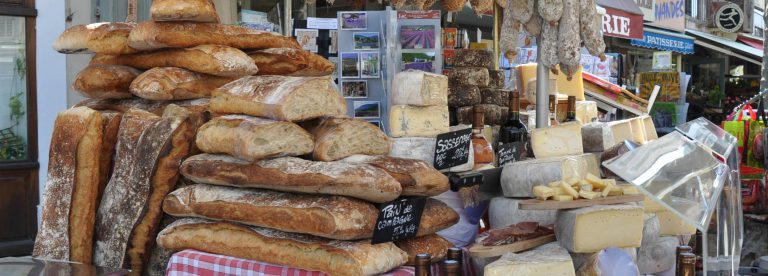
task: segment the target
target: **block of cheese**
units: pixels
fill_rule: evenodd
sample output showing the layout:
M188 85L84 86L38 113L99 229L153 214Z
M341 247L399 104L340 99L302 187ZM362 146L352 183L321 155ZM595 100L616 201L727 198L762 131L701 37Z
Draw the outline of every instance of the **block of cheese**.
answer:
M508 107L495 105L491 104L481 104L476 106L482 106L484 110L484 123L487 125L502 125L506 120L508 111ZM456 117L459 124L472 125L473 121L473 106L465 106L457 109Z
M543 275L554 276L575 276L575 272L571 258L567 251L555 242L553 242L519 254L512 253L508 253L504 255L498 260L487 265L484 271L484 275L489 276L505 276L509 275L522 276L539 276Z
M644 132L646 141L651 141L653 140L658 139L658 135L656 131L656 129L654 125L653 120L650 116L643 116L643 121L645 128Z
M497 88L489 87L480 88L480 91L483 104L491 104L501 106L508 106L511 92L510 90L501 89Z
M646 142L645 133L645 127L641 117L630 118L629 120L632 132L632 136L633 138L632 140L638 143L644 143Z
M644 211L647 213L651 213L664 212L668 210L667 207L664 206L657 202L657 201L646 196L643 200L642 203L643 208L644 206Z
M594 154L583 154L573 156L538 159L533 159L515 162L509 165L505 165L502 171L501 184L504 196L509 197L533 197L532 189L535 185L539 185L556 181L562 181L574 178L582 179L586 177L587 173L598 174L598 168Z
M656 212L660 225L660 235L664 236L669 235L690 235L696 233L696 227L686 222L670 211Z
M493 70L489 69L489 82L488 87L496 88L501 89L505 87L505 80L506 78L504 70Z
M588 152L602 152L626 140L634 140L631 125L629 120L625 120L621 121L615 121L607 123L596 122L583 125L582 130L582 138L584 150Z
M582 143L582 128L580 124L576 123L571 123L542 128L534 129L531 133L531 147L536 158L556 157L583 154L584 150Z
M448 105L451 107L471 106L481 104L482 98L478 86L466 85L454 85L448 88Z
M524 199L501 197L495 197L490 202L489 209L490 227L493 229L503 228L510 225L528 221L538 222L543 225L548 225L555 223L556 210L522 210L518 209L518 202L528 199Z
M557 89L557 93L571 96L575 96L577 101L585 101L584 92L584 87L582 75L582 67L580 66L573 76L572 80L568 81L567 74L560 74L556 75L550 72L549 77L551 79L555 79ZM535 85L537 63L530 63L517 66L518 74L520 81L520 91L527 91L529 85ZM532 82L529 80L535 80Z
M583 124L591 123L592 121L597 119L598 115L597 106L596 102L592 101L576 101L576 116L579 121Z
M644 245L648 243L652 243L657 241L660 235L660 228L661 228L659 219L657 215L652 213L646 213L644 220L643 232L642 243Z
M410 70L396 74L392 84L392 88L391 105L398 105L432 106L435 105L445 106L448 102L447 98L448 84L448 80L446 76L422 71Z
M493 63L494 59L493 54L491 51L484 49L460 49L456 51L454 59L454 67L482 67L490 69L494 67Z
M669 270L675 265L676 255L676 249L679 244L679 241L677 237L672 236L670 237L662 237L654 242L645 243L639 248L638 253L637 265L640 273L643 274L653 274Z
M435 150L436 138L410 137L407 138L392 138L392 149L389 155L394 157L416 159L421 160L433 167ZM449 169L452 172L460 172L472 170L474 163L473 155L470 154L468 162ZM472 146L470 141L470 148Z
M481 67L455 67L449 71L448 79L451 84L468 85L487 86L489 83L489 73L487 68Z
M393 105L390 110L389 120L390 130L390 136L395 137L435 137L439 134L449 132L449 115L447 106L427 106L421 107L417 106Z
M597 205L583 208L558 211L555 226L555 231L558 242L570 252L581 253L597 252L608 247L637 247L641 245L644 217L642 208L637 206L625 204L626 205Z

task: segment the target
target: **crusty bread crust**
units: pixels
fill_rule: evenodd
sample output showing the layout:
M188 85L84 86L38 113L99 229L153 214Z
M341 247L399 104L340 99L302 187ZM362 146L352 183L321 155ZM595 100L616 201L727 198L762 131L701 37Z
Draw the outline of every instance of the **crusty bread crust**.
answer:
M125 22L102 22L85 25L77 25L69 28L62 33L53 44L53 48L58 52L68 54L91 53L97 53L113 55L130 54L139 52L128 45L129 32L135 27L135 23Z
M384 156L373 156L355 155L341 160L342 162L363 163L374 166L385 171L402 185L404 196L435 196L444 193L450 189L450 184L448 178L433 167L427 163L421 160Z
M186 48L209 44L223 45L241 49L248 49L291 48L298 49L302 48L294 38L280 35L280 34L231 25L185 22L160 22L146 21L138 24L130 34L128 43L131 47L142 50L155 50L165 48Z
M459 222L459 215L450 207L441 201L435 199L429 198L424 209L417 234L418 237L429 235L448 228Z
M221 77L206 74L202 74L180 68L172 67L161 67L157 68L153 68L137 76L130 85L130 91L132 94L145 99L154 100L176 100L205 98L210 97L212 91L221 86L236 79L235 78Z
M99 165L100 169L99 170L100 178L99 183L98 194L95 208L98 208L105 188L111 176L113 161L119 128L123 113L111 111L99 111L103 120L103 138L102 147L100 152Z
M415 265L415 255L423 253L427 253L431 255L431 262L434 263L441 261L446 257L448 249L455 246L450 242L436 234L423 236L394 242L396 246L408 254L408 262L405 264L411 266Z
M342 159L355 154L376 155L385 155L390 152L392 142L380 128L362 119L342 118L337 118L328 117L302 123L302 125L315 136L315 145L312 154L312 159L320 161L333 161Z
M118 99L129 98L133 96L129 90L130 83L142 72L137 69L121 65L89 65L80 72L73 83L71 87L85 97L96 99Z
M219 23L219 17L216 11L213 1L209 0L153 0L150 9L150 16L153 21L185 21L204 22Z
M195 47L182 49L169 49L153 52L145 52L127 55L104 55L98 54L91 60L90 64L110 64L125 65L145 70L157 67L178 67L201 73L225 77L239 77L256 74L258 69L253 60L243 52L235 48L219 45L200 45Z
M307 77L331 75L335 68L334 64L320 55L302 49L288 48L272 48L248 53L260 69L258 75L276 75L299 76L307 76Z

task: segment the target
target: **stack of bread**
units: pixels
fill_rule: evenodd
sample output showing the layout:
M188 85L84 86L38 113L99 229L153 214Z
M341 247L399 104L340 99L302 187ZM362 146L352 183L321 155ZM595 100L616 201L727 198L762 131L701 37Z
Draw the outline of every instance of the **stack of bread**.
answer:
M72 87L90 99L58 115L53 135L40 230L35 244L34 257L132 269L133 274L161 275L168 258L160 255L156 242L168 252L193 249L329 273L333 275L366 275L382 273L401 265L416 254L431 250L436 261L450 244L433 233L455 224L459 215L440 201L428 199L416 238L395 243L370 244L378 211L375 204L390 201L402 196L432 196L448 191L448 179L424 161L388 156L392 142L380 129L365 121L344 117L347 107L329 76L334 69L330 62L317 55L303 51L294 39L276 34L219 24L213 3L208 0L154 0L150 9L152 21L137 23L101 23L73 27L64 32L53 47L63 53L96 53L90 65L79 74ZM182 219L164 218L163 212Z
M494 70L494 58L492 52L484 49L461 49L456 52L454 59L454 67L449 72L449 105L453 111L457 124L471 125L473 118L473 107L477 105L482 106L485 112L484 121L486 125L502 125L507 118L510 90L503 90L505 78L503 70Z

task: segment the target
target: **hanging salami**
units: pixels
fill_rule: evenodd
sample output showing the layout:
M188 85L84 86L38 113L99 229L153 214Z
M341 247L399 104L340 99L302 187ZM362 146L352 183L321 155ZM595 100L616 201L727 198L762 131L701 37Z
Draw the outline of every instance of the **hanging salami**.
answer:
M598 17L595 0L580 0L580 15L579 19L581 36L584 46L591 55L600 57L600 61L605 61L605 56L604 52L606 46L600 28L599 21L594 20Z
M580 51L581 43L579 20L580 7L579 0L563 0L563 9L569 11L563 14L558 25L558 36L557 40L558 48L558 56L561 66L561 71L564 71L570 80L580 64L580 59L581 55Z
M563 14L564 6L563 0L539 0L537 9L542 18L546 21L551 25L556 26L560 19ZM570 14L571 13L578 16L578 13L568 10Z

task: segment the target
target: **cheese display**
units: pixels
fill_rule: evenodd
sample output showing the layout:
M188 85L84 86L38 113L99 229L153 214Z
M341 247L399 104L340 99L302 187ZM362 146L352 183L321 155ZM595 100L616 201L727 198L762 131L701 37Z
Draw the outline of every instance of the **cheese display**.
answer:
M489 87L485 87L480 89L481 96L481 100L482 104L490 104L504 107L508 106L511 92L510 90L507 90Z
M504 106L500 106L491 104L481 104L475 106L481 106L484 111L484 123L487 125L503 125L503 124L507 118L508 112L508 107ZM472 125L473 121L473 114L474 106L466 106L456 109L456 119L459 124Z
M637 253L635 248L615 248L611 247L600 251L596 253L571 253L574 265L577 269L576 276L609 276L613 275L630 276L635 276L640 275L636 264Z
M483 67L454 67L449 73L448 77L450 83L455 84L462 85L466 85L487 86L489 83L489 76L488 69Z
M575 276L575 272L571 258L567 251L555 242L549 244L543 245L532 250L517 254L513 253L508 253L504 255L498 260L487 265L484 270L484 275L489 276L505 276L509 275L522 276L539 276L543 275L554 276Z
M524 199L500 197L495 197L490 201L489 210L489 220L491 229L496 229L526 221L530 221L537 222L543 225L547 225L554 224L556 215L556 210L520 210L518 207L518 203Z
M432 166L433 166L434 161L436 138L410 137L405 138L392 138L392 149L389 154L390 156L395 157L421 160ZM470 154L467 163L446 169L446 171L457 172L471 171L474 166L474 155ZM470 140L470 148L472 148L472 144ZM455 129L451 129L451 131L455 131Z
M577 71L575 71L572 79L568 81L568 76L565 74L556 74L549 72L550 80L554 80L549 83L555 83L557 93L569 96L575 96L577 101L585 101L584 92L584 85L582 75L582 69L580 66ZM528 91L528 85L535 85L537 63L530 63L528 64L523 64L515 67L518 73L520 82L519 89L521 91Z
M458 49L454 58L454 67L482 67L492 69L494 65L493 60L494 62L493 52L485 49Z
M593 101L576 101L576 116L579 121L583 124L587 124L597 120L598 116L597 103Z
M449 115L447 106L426 106L422 107L418 106L396 105L391 107L390 112L389 123L392 137L435 137L439 134L449 132Z
M556 181L565 181L573 179L585 179L588 173L595 175L599 175L598 166L593 154L581 154L581 155L557 157L519 161L503 167L501 178L502 191L505 197L534 197L532 190L534 186L548 183Z
M420 71L411 70L402 72L396 74L392 84L392 94L390 104L395 105L434 106L444 106L448 104L448 80L446 76Z
M493 70L489 69L489 82L488 87L501 89L506 87L505 86L505 82L506 78L504 70Z
M471 106L481 104L482 98L480 90L477 86L467 85L453 85L448 88L448 106L453 107Z
M531 147L534 154L537 158L557 157L584 154L584 148L582 142L582 129L581 125L577 123L569 123L543 128L538 128L531 131Z
M637 265L641 274L653 274L669 270L675 265L676 255L676 248L680 243L678 237L660 237L657 241L645 243L645 241L638 250Z
M664 211L655 213L657 214L660 226L660 235L691 235L696 233L696 227L686 222L671 211Z
M584 125L581 130L584 150L588 152L600 152L605 151L614 146L626 140L634 141L634 136L632 130L631 124L629 120L625 120L621 121L615 121L607 123L603 123L597 122Z
M623 205L597 205L578 209L562 210L558 211L555 226L555 230L558 242L570 252L581 253L597 252L608 247L637 247L641 246L643 223L643 211L641 207L625 204Z

